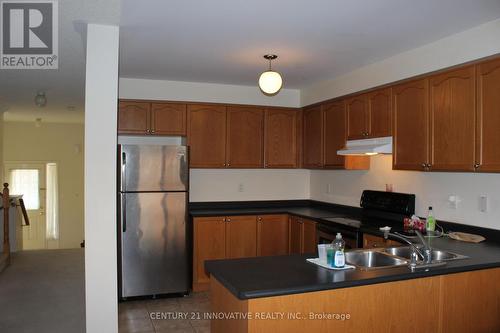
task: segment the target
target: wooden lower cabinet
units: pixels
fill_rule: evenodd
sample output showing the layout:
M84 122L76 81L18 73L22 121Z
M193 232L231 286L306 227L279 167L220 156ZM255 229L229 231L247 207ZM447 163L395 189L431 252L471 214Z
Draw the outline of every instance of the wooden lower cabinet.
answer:
M317 244L316 239L316 222L310 220L295 216L291 216L289 220L289 243L290 241L289 250L290 254L316 253Z
M229 332L236 333L271 332L275 333L312 332L341 332L346 333L369 332L377 333L396 332L476 333L491 332L500 332L500 289L497 284L500 277L500 268L474 271L354 287L243 300L238 299L215 278L211 277L211 311L215 313L251 313L247 318L211 320L211 333ZM257 314L283 313L285 317L281 320L262 320ZM344 315L345 320L323 319L308 316L312 313L318 315L333 314ZM292 319L299 314L299 319Z
M222 259L226 258L226 241L225 237L226 233L226 221L225 217L202 217L194 219L193 236L193 291L208 290L209 282L209 277L205 270L204 263L207 260Z
M289 230L288 215L279 214L281 215L263 215L257 217L257 255L261 256L284 255L288 254L289 248Z
M403 244L399 242L394 240L388 239L387 240L382 237L372 235L368 234L364 234L363 237L363 248L383 248L393 246L398 246Z
M233 258L254 257L257 253L257 227L256 216L228 216L226 219L226 258L229 259Z
M209 289L209 279L204 266L206 260L243 258L247 257L288 254L289 248L289 233L288 214L264 215L260 216L250 215L206 217L197 217L193 219L193 291L200 291Z

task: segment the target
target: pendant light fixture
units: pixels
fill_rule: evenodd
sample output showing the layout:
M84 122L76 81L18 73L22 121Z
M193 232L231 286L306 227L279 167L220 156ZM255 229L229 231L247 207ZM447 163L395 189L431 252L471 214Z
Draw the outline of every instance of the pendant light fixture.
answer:
M264 94L269 96L273 96L279 93L283 85L282 77L279 72L273 71L271 65L271 61L277 59L277 55L272 54L268 54L263 56L267 60L269 61L269 69L261 74L259 78L259 87Z

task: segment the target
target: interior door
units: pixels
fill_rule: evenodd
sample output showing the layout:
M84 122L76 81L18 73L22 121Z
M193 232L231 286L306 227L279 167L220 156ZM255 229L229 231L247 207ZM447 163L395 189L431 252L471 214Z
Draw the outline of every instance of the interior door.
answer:
M45 174L45 164L37 163L12 163L6 162L6 173L10 189L10 195L22 195L30 222L30 226L22 226L22 250L29 250L45 249L47 247L46 236L45 193L46 189L45 184L46 179Z

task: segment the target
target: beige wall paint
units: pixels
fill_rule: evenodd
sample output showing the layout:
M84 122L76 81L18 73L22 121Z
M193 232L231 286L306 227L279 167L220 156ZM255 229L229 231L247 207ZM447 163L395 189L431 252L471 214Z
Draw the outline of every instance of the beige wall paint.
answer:
M83 170L83 153L84 125L80 124L43 123L41 127L35 127L34 123L22 122L5 122L3 139L4 161L14 162L19 161L33 161L54 162L58 163L59 189L60 237L59 248L78 248L84 237L83 184L84 179ZM75 145L80 145L80 152L77 154Z
M190 202L217 201L240 201L263 200L278 200L309 199L309 170L289 169L241 169L235 170L213 169L192 169L190 172Z
M425 216L429 205L434 207L435 214L438 219L497 229L500 229L500 174L448 173L434 172L430 173L414 171L392 171L392 156L371 156L371 167L369 171L361 171L319 170L311 172L310 181L310 193L311 199L355 206L359 206L359 200L363 189L385 190L385 184L393 184L395 192L416 193L416 211L418 215ZM479 195L488 195L488 212L479 212ZM457 209L453 209L448 201L449 195L457 195L460 199ZM326 193L328 183L331 187L331 194Z

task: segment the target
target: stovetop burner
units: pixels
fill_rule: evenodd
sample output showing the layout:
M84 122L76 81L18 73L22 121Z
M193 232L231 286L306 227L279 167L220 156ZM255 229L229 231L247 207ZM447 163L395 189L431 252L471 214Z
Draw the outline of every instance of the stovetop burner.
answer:
M324 220L336 223L359 229L361 226L361 221L357 219L342 217L332 217L328 218L323 218L323 220Z

